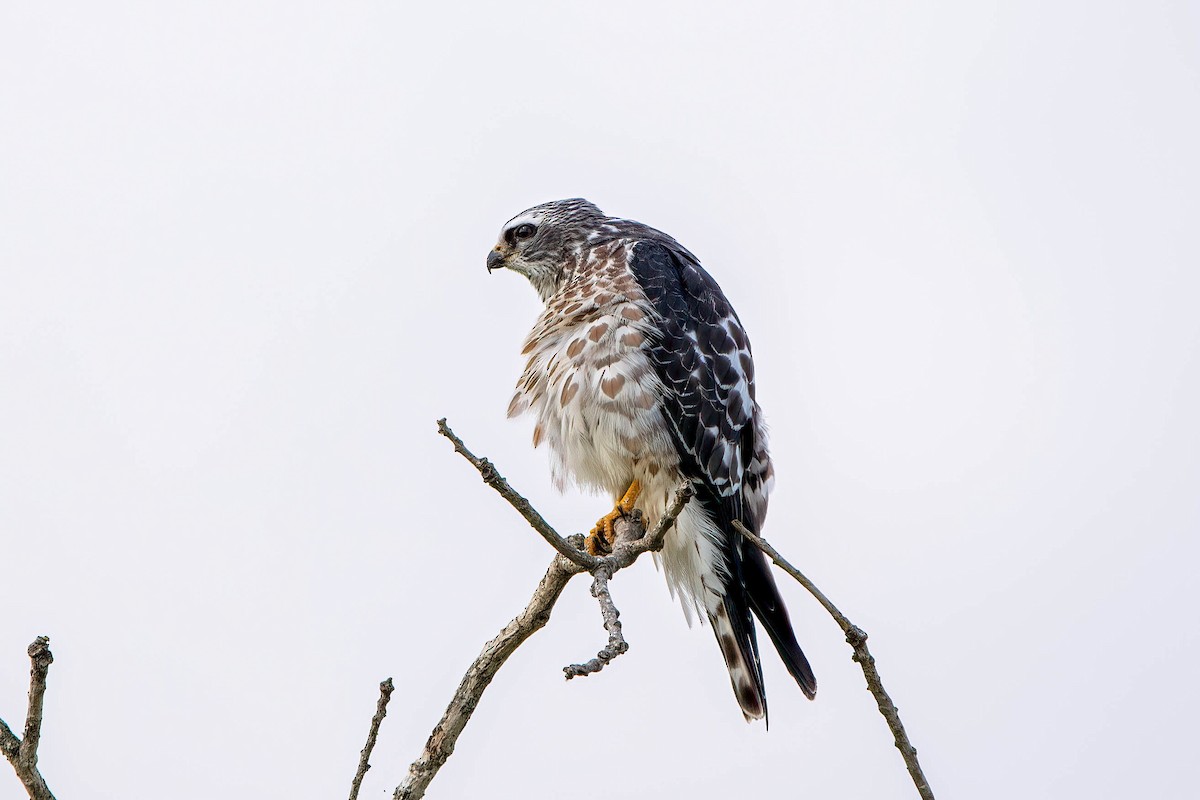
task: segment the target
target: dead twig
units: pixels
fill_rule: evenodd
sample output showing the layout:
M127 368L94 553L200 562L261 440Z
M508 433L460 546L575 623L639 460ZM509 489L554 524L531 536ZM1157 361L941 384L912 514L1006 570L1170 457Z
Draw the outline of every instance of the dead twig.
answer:
M812 594L833 618L845 634L846 640L854 650L853 660L859 664L865 676L868 688L876 700L879 711L886 721L920 797L924 800L933 800L934 796L917 758L917 751L910 741L894 704L884 688L873 657L866 644L868 636L865 631L855 625L817 588L815 584L781 556L770 544L737 521L733 522L742 535Z
M692 487L685 483L678 488L666 511L649 533L643 535L640 517L618 519L614 527L615 541L612 554L599 560L597 567L592 571L593 579L591 594L598 600L605 629L609 635L608 643L593 659L581 664L574 664L564 667L565 677L569 680L575 677L586 676L600 671L617 657L628 651L629 647L623 636L619 610L615 606L608 583L616 571L631 564L643 553L661 550L665 537L684 507L694 494Z
M31 800L54 800L54 796L48 787L37 766L39 745L43 718L43 704L49 667L54 658L49 648L49 637L39 635L27 650L31 663L31 676L26 719L22 738L18 738L4 721L0 718L0 749L12 765L18 777L24 786Z
M605 629L609 635L608 644L598 652L596 657L582 664L573 664L563 668L566 679L592 674L600 671L614 659L628 651L629 647L623 636L619 612L612 598L608 583L612 575L612 566L604 562L594 570L591 594L598 600Z
M366 773L370 768L369 759L375 745L380 726L386 714L387 705L394 690L393 679L389 677L379 684L380 694L375 715L372 718L366 743L360 754L360 758L357 770L353 779L349 800L357 800L362 781Z

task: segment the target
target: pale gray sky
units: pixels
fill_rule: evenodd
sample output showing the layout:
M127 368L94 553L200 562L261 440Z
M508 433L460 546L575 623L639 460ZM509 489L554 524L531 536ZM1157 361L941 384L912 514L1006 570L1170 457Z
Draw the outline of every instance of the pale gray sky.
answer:
M503 418L537 297L518 275L486 275L483 259L504 219L538 201L577 195L670 232L699 255L736 305L753 338L779 476L766 533L863 626L935 788L945 798L1180 797L1194 793L1200 491L1199 243L1200 11L1189 2L701 3L5 3L0 6L0 453L0 717L22 721L30 640L48 633L54 650L41 764L59 798L337 797L345 794L383 676L398 684L362 797L388 798L480 646L525 604L551 553L433 431L443 415L566 532L588 528L606 501L552 490L544 453L529 448L529 424ZM499 674L430 797L551 798L608 779L598 753L625 764L617 798L768 796L910 798L914 792L838 629L797 586L783 587L822 689L809 704L769 653L770 731L743 723L710 632L689 628L648 560L613 582L632 650L600 676L564 683L559 667L594 653L604 636L585 582L571 586L550 623ZM0 799L21 797L19 783L2 768Z

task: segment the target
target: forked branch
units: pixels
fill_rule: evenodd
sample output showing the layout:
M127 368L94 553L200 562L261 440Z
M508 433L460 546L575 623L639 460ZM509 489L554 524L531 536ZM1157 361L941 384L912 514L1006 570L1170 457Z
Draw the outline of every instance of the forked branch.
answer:
M9 761L27 792L30 800L54 800L54 796L48 787L37 766L43 716L43 704L49 667L53 660L48 637L39 635L27 650L31 663L31 672L29 696L23 738L18 738L4 721L0 718L0 749Z
M485 481L511 504L557 552L527 607L490 641L467 671L446 710L408 774L394 792L393 800L418 800L449 756L484 692L505 661L530 636L548 623L551 611L569 580L583 571L593 575L592 592L600 604L604 626L609 635L608 644L591 661L563 668L568 678L595 673L628 649L607 581L619 570L632 564L642 553L661 550L665 536L692 495L690 485L681 485L663 518L646 534L638 515L620 518L615 525L616 540L611 555L597 558L582 550L583 536L562 537L498 472L489 460L473 455L442 419L438 421L438 429L479 472ZM812 582L779 555L768 543L735 521L742 534L810 592L833 617L844 632L884 718L891 730L922 800L933 800L933 795L917 761L916 752L906 734L894 704L884 690L873 658L866 646L867 635L844 616Z
M410 766L408 773L393 795L394 800L417 800L423 796L430 782L453 752L456 742L488 686L502 665L522 643L548 622L553 608L569 580L582 572L591 572L601 588L597 595L604 611L605 626L610 634L609 643L592 662L603 662L576 674L587 674L598 670L628 648L620 632L616 609L606 583L617 571L630 565L643 553L661 549L667 531L692 495L690 487L680 487L667 511L650 532L646 533L639 517L624 517L616 521L613 552L605 557L595 557L582 550L583 536L564 538L505 480L487 459L475 456L442 420L438 421L438 431L453 443L456 450L479 471L485 482L505 498L557 552L526 608L485 645L481 653L468 669L446 710L427 741L420 756Z

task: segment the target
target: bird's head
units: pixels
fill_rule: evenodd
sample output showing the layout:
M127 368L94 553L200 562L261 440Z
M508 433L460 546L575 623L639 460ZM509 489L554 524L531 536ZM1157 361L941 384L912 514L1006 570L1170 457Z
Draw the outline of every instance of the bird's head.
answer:
M505 267L526 276L545 301L550 297L565 276L565 271L590 234L604 224L606 218L596 206L584 199L576 198L545 203L525 210L508 221L503 227L498 240L487 257L488 273Z

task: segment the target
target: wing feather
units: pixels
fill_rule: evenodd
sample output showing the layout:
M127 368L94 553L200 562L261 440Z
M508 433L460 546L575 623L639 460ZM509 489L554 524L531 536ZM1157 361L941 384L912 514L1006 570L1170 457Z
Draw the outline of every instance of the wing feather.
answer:
M674 244L652 239L639 241L634 248L630 266L658 316L659 335L649 343L649 355L667 392L665 411L686 469L735 506L737 518L741 518L741 496L749 454L743 453L742 430L754 423L752 378L745 367L751 361L748 341L738 317L714 280L686 250Z

